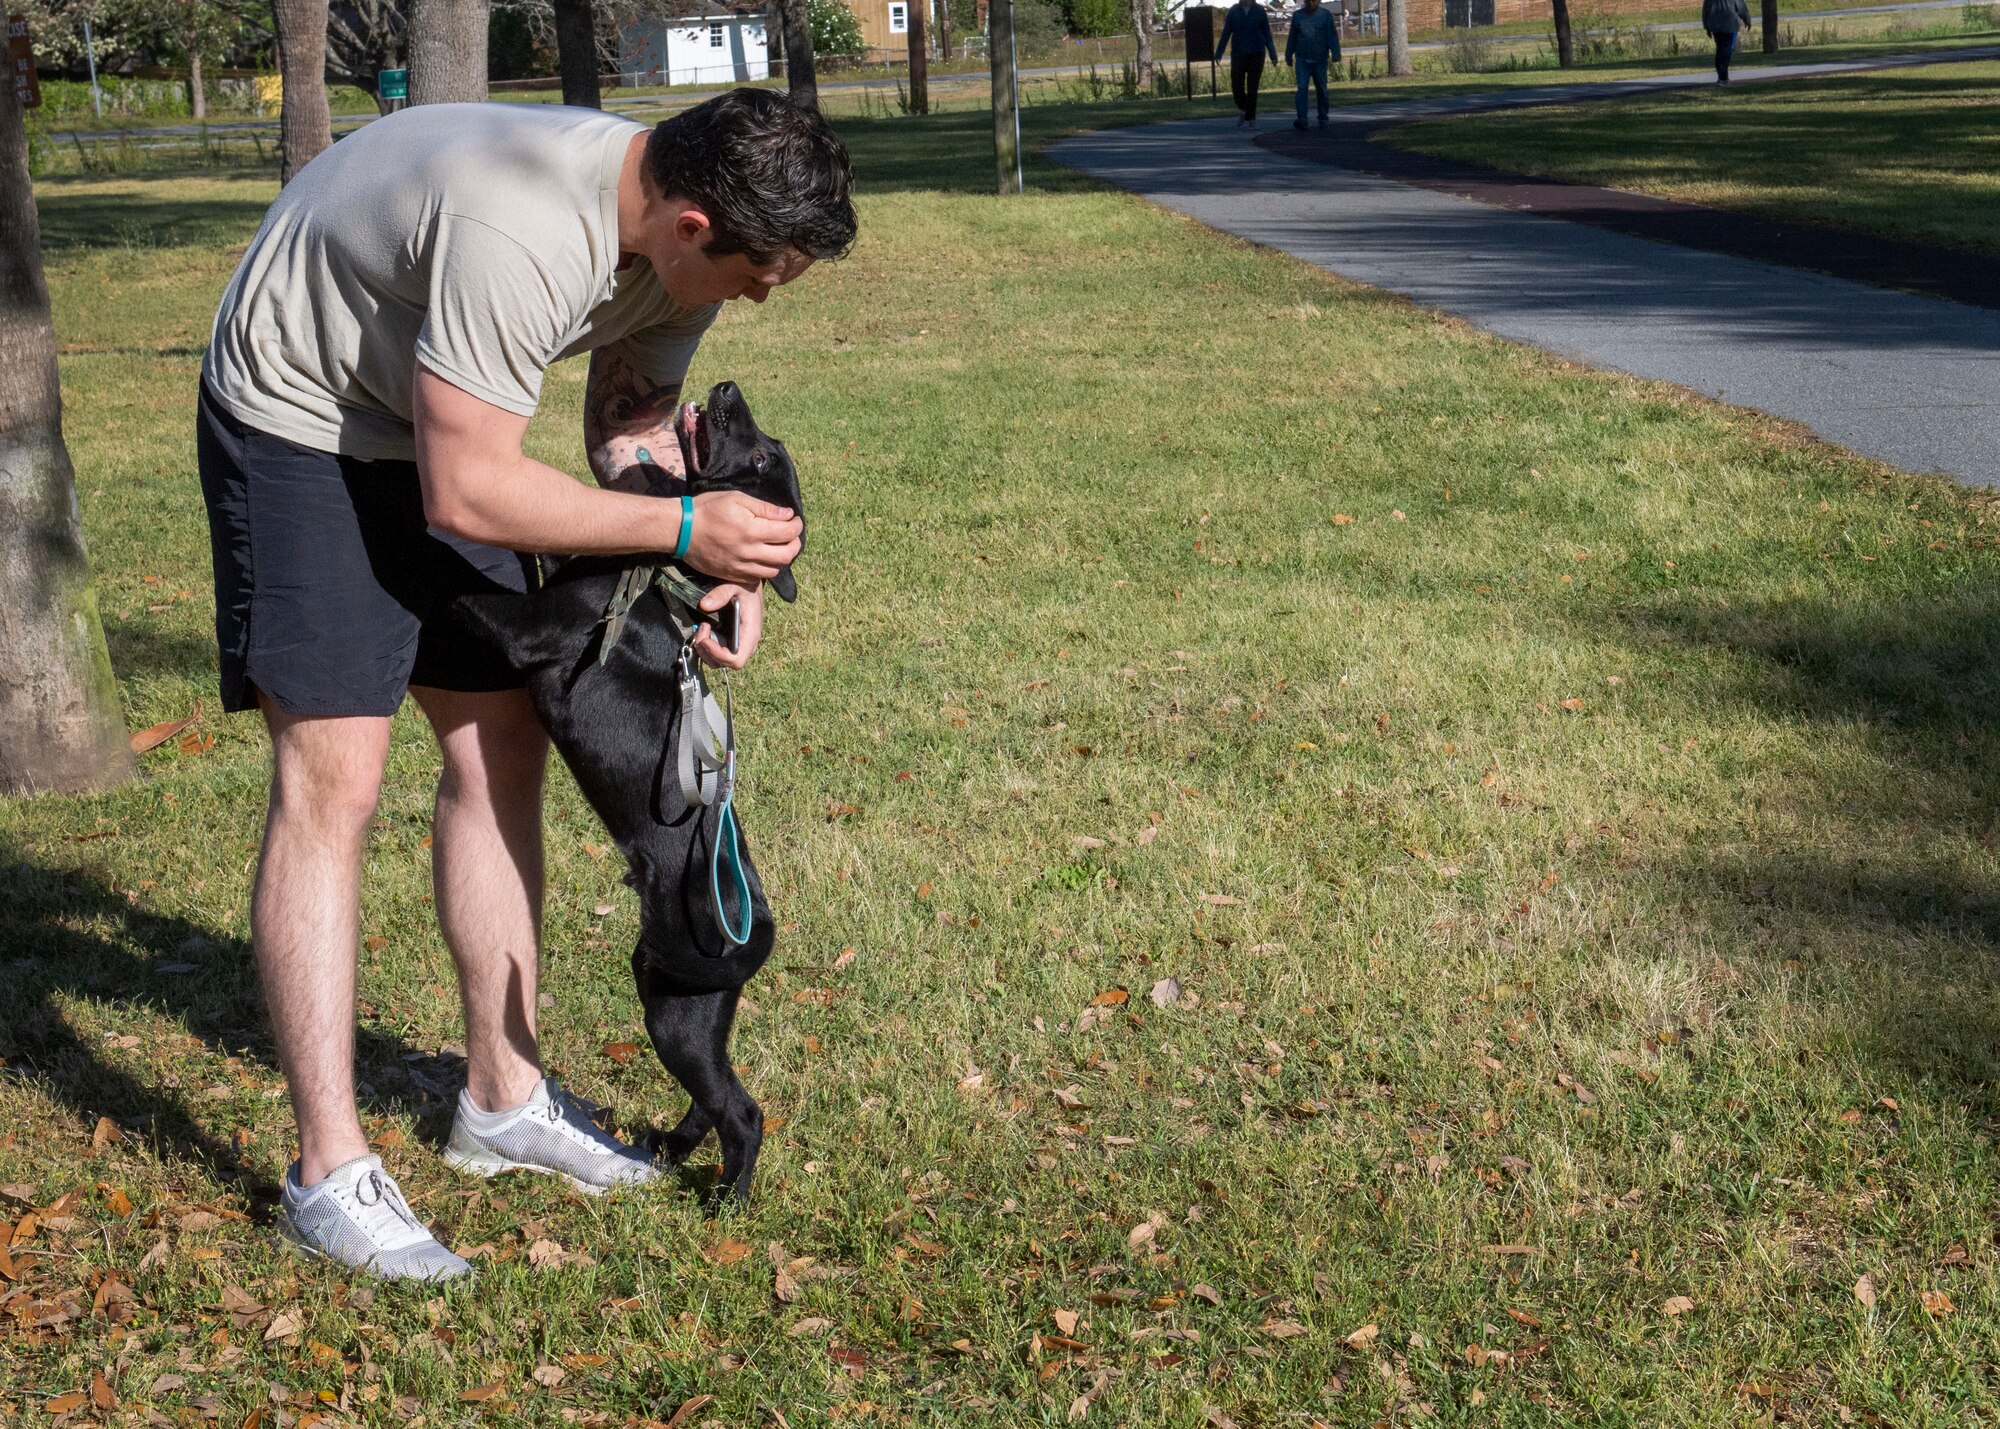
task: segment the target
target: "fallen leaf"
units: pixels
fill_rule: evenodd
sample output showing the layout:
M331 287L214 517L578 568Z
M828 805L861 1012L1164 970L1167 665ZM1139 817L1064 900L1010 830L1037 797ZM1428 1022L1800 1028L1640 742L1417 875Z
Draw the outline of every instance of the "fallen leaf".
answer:
M1260 1328L1262 1333L1268 1337L1282 1340L1306 1335L1308 1331L1306 1327L1294 1321L1288 1320L1272 1320L1264 1323Z
M1540 1256L1546 1253L1539 1248L1521 1243L1507 1243L1483 1246L1482 1251L1489 1254L1513 1256Z
M302 1328L299 1318L290 1311L279 1313L268 1326L263 1336L264 1341L282 1340L297 1335Z
M101 1150L119 1140L122 1134L118 1124L108 1117L102 1116L96 1122L91 1138L92 1150Z
M1157 838L1159 831L1158 826L1149 826L1140 830L1134 837L1135 845L1142 847L1148 846Z
M608 1362L608 1355L574 1352L562 1355L562 1361L569 1369L580 1372L584 1370L600 1366Z
M1064 1336L1074 1336L1079 1322L1079 1317L1077 1312L1065 1309L1058 1309L1053 1312L1052 1318L1058 1329Z
M1543 1322L1532 1314L1510 1307L1505 1307L1505 1313L1512 1319L1532 1329L1541 1329Z
M388 939L381 935L371 935L363 939L364 948L371 952L378 952L388 947Z
M1560 707L1571 712L1583 710L1585 701L1577 697L1571 697L1560 701Z
M121 1189L113 1187L106 1192L105 1201L107 1210L113 1215L122 1218L132 1214L133 1207L129 1197Z
M94 1371L89 1391L90 1398L94 1407L102 1411L109 1411L117 1406L118 1401L102 1369Z
M1944 1292L1927 1290L1920 1293L1920 1300L1925 1311L1936 1318L1942 1318L1954 1312L1956 1307L1948 1294Z
M1677 1295L1669 1298L1663 1302L1660 1308L1666 1314L1672 1317L1677 1317L1692 1311L1695 1307L1695 1303L1690 1297L1683 1295Z
M1374 1323L1368 1323L1346 1336L1344 1342L1348 1347L1358 1350L1367 1350L1374 1344L1379 1335L1379 1326Z
M1188 1293L1193 1297L1204 1301L1212 1306L1219 1307L1222 1303L1222 1296L1215 1288L1205 1283L1199 1283L1190 1288Z
M786 1330L786 1336L793 1339L825 1334L834 1327L834 1321L821 1317L809 1317L800 1320Z
M553 1388L561 1384L567 1377L567 1373L562 1366L555 1364L544 1364L536 1367L531 1373L531 1378L536 1382L548 1388Z
M1154 1005L1163 1009L1177 1005L1181 999L1182 989L1177 979L1168 977L1155 982L1148 995Z
M460 1401L475 1402L485 1401L503 1393L507 1382L503 1379L462 1392L457 1397Z
M1243 900L1231 895L1212 893L1205 893L1201 895L1200 901L1215 906L1240 906Z
M1853 1286L1853 1294L1856 1300L1865 1307L1872 1308L1877 1304L1878 1294L1874 1275L1871 1271L1859 1277Z
M632 1059L640 1050L637 1044L629 1042L614 1042L605 1045L601 1050L601 1054L622 1065Z
M752 1247L747 1243L731 1238L725 1238L708 1251L707 1257L711 1262L719 1266L733 1265L743 1260L752 1253Z
M199 700L191 714L179 720L158 723L132 735L129 742L131 753L143 754L168 741L196 722L202 713Z
M44 1406L45 1411L52 1416L65 1414L79 1407L85 1402L87 1395L82 1391L73 1391L47 1401Z
M537 1268L559 1268L567 1258L565 1252L558 1242L544 1238L534 1241L525 1254L530 1265Z
M598 917L607 917L615 911L614 905L604 902L599 902L593 906L592 913Z
M1100 992L1090 999L1089 1006L1102 1007L1122 1005L1130 999L1126 989L1114 987Z

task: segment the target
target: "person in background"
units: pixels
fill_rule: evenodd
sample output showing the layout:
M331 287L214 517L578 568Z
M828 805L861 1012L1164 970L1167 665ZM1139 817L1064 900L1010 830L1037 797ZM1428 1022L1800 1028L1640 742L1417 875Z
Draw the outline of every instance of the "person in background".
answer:
M1727 85L1729 81L1729 65L1741 30L1749 26L1750 17L1745 0L1704 0L1702 21L1704 28L1715 42L1715 64L1718 85Z
M1258 97L1267 54L1273 66L1278 60L1268 17L1260 0L1238 0L1227 12L1217 47L1217 57L1229 52L1232 95L1239 112L1238 124L1256 128Z
M1332 13L1322 7L1319 0L1304 0L1303 8L1292 15L1285 57L1286 63L1294 65L1297 85L1295 129L1306 129L1308 81L1317 85L1319 127L1324 128L1328 125L1329 109L1327 90L1328 64L1338 62L1340 55L1338 32Z

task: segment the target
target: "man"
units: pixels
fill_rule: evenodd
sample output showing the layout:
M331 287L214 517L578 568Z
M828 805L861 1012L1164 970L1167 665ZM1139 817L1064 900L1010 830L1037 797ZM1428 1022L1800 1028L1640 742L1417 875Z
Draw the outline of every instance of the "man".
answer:
M1256 127L1258 97L1267 54L1272 65L1278 62L1268 17L1260 0L1238 0L1227 13L1217 48L1218 57L1225 52L1230 53L1230 73L1233 99L1239 110L1239 126Z
M516 105L421 106L372 123L317 157L277 198L221 301L203 371L198 435L202 483L211 521L224 706L262 711L275 752L269 811L253 895L252 936L301 1144L283 1185L281 1227L302 1248L393 1278L445 1279L470 1270L422 1226L366 1144L356 1113L353 1068L359 877L396 711L407 689L431 725L443 756L431 842L436 911L460 979L469 1067L446 1158L474 1169L547 1171L593 1193L650 1179L649 1160L601 1131L540 1066L536 1035L544 736L510 669L455 627L449 605L466 591L527 587L527 553L672 552L723 582L703 606L740 603L740 642L732 654L704 627L696 649L709 664L741 668L762 636L762 583L799 552L796 514L731 492L698 496L683 531L683 503L645 495L682 474L674 422L682 382L700 338L727 299L757 301L853 241L849 158L820 116L766 90L737 90L648 129L599 111ZM524 455L521 444L548 366L589 350L584 438L598 490Z
M1742 30L1751 24L1746 0L1704 0L1702 20L1704 28L1715 44L1715 65L1718 86L1730 84L1729 67Z
M1319 0L1304 0L1304 7L1292 16L1285 57L1286 63L1294 65L1297 85L1294 129L1306 130L1308 81L1317 84L1318 126L1325 129L1329 120L1327 85L1329 63L1337 63L1340 57L1338 32L1332 13L1322 7Z

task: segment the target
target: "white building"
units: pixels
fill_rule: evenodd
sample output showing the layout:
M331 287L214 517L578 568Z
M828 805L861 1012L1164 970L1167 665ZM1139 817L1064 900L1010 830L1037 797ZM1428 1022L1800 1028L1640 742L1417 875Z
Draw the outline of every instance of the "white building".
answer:
M620 81L627 86L739 83L769 78L769 36L766 10L760 0L691 0L676 14L646 13L620 29Z

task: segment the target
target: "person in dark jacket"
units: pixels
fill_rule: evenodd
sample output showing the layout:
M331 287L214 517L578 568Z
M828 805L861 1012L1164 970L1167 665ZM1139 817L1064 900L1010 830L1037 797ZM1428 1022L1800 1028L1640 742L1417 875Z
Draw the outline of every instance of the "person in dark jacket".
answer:
M1274 66L1278 60L1269 20L1260 0L1239 0L1227 12L1217 49L1218 58L1229 52L1232 94L1239 111L1239 125L1256 126L1258 95L1267 55Z
M1720 86L1728 84L1730 60L1737 43L1740 31L1750 25L1750 17L1745 0L1704 0L1702 20L1704 28L1715 42L1715 66Z
M1327 91L1328 66L1340 59L1338 31L1332 13L1321 7L1320 0L1304 0L1304 7L1292 15L1285 58L1287 63L1294 65L1297 82L1295 129L1306 129L1308 82L1317 83L1318 124L1324 129L1328 124L1329 110Z

